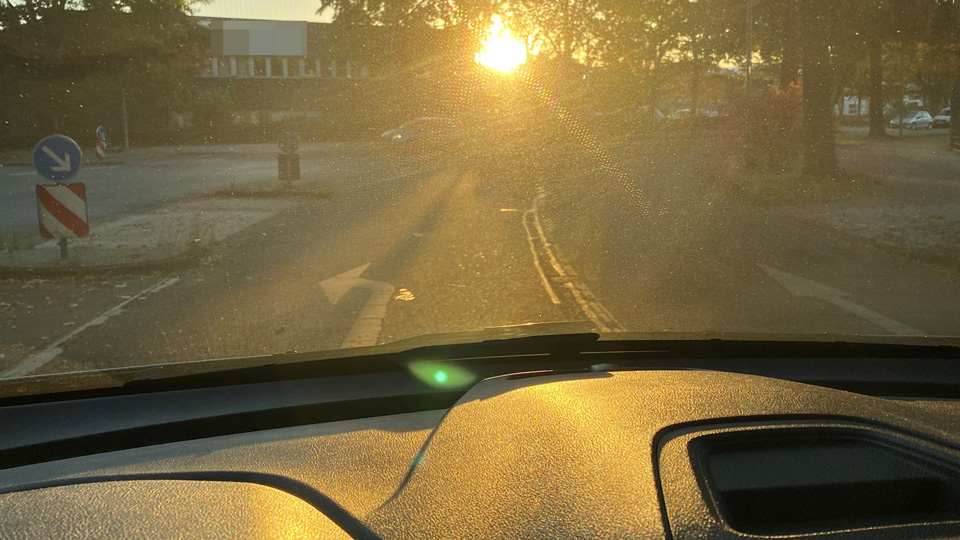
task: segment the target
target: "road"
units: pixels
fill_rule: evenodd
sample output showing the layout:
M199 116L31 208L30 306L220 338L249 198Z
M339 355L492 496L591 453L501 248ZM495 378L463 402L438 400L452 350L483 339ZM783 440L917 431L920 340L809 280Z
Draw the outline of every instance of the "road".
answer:
M0 374L7 376L369 345L426 334L540 322L581 321L604 331L673 332L701 331L766 333L783 338L791 334L960 335L960 304L945 299L960 298L960 279L951 273L907 259L779 212L722 199L714 188L719 152L700 139L638 141L608 150L592 149L574 160L543 167L535 174L495 174L456 160L389 159L373 151L342 156L330 148L327 157L343 166L325 165L334 194L329 200L303 202L227 240L220 261L178 273L127 278L0 282ZM265 171L273 166L265 159L251 168Z
M918 204L934 204L960 201L960 160L957 153L950 150L948 140L949 135L946 130L909 132L902 140L897 137L891 137L884 141L867 144L843 144L837 152L843 166L882 180L898 190L898 198L903 202Z
M89 220L94 223L125 213L157 205L178 197L184 197L251 183L277 179L276 145L265 145L228 145L136 149L124 154L111 154L111 164L100 166L84 165L72 180L84 182L87 187ZM35 193L35 184L49 182L37 175L33 167L21 166L0 166L0 233L38 238ZM329 143L325 144L309 143L300 150L303 158L301 172L304 178L335 178L342 181L350 181L368 172L365 168L356 169L357 160L350 159L357 145ZM359 162L363 166L377 166L375 161L371 163Z

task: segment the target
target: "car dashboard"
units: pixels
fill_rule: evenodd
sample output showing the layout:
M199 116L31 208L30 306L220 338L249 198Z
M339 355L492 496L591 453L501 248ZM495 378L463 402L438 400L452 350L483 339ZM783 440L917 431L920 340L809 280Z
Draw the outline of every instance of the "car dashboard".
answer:
M0 408L0 424L6 426L0 453L0 538L19 538L531 538L960 538L960 416L955 359L912 359L912 371L890 358L742 359L627 361L636 354L620 351L618 363L575 360L548 370L542 357L528 364L483 362L458 366L475 378L458 390L430 385L404 371L343 374L158 391L8 400ZM932 395L893 396L882 383L904 375L939 380ZM870 366L861 376L874 386L844 387L844 375Z

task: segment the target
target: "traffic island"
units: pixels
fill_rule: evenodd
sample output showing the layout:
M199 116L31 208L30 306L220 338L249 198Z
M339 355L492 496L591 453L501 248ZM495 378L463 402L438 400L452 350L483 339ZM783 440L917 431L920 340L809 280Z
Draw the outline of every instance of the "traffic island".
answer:
M66 259L62 259L58 240L44 241L26 249L10 249L0 254L0 278L23 279L48 278L87 275L123 275L179 270L214 260L218 255L218 246L229 237L292 206L292 200L228 199L212 198L187 200L143 213L129 214L110 221L92 224L89 236L69 240Z
M240 199L263 200L279 199L298 200L322 200L329 199L333 194L332 190L320 184L309 182L282 182L270 181L266 182L248 184L228 188L212 192L199 196L200 199Z

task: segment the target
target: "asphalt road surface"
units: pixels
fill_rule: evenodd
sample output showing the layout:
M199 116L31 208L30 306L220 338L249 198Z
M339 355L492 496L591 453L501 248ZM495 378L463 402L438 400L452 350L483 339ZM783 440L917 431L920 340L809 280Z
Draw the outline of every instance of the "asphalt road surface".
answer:
M786 339L791 334L960 335L960 303L960 279L955 275L867 245L856 239L777 213L723 199L714 188L720 153L700 138L635 142L606 151L592 150L577 159L527 173L454 160L384 156L372 149L345 156L330 149L324 179L335 192L329 200L305 201L228 239L220 248L221 260L179 273L116 279L95 278L0 282L0 374L7 376L371 345L419 335L540 322L577 321L604 331L676 332L699 331L766 333ZM274 167L272 160L233 161L238 174L255 176ZM190 182L191 167L209 166L183 163L177 182Z
M124 154L111 154L109 165L84 165L70 181L84 182L87 188L88 216L92 224L118 215L157 205L178 197L187 197L220 189L278 179L276 144L234 146L228 145L136 149ZM0 166L0 233L39 238L35 192L35 184L51 182L38 175L31 166ZM304 178L334 178L349 181L378 167L378 159L351 159L357 144L311 143L301 147L301 173Z

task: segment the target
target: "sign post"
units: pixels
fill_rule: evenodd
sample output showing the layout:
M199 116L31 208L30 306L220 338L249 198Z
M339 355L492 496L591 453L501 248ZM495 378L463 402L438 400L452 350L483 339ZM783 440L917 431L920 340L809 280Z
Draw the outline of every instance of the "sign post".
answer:
M279 180L286 182L300 179L300 162L298 152L300 141L296 133L289 131L285 131L280 134L278 141L279 150L278 161L278 172Z
M951 149L955 151L960 151L960 119L957 115L956 110L960 105L960 74L955 80L951 102L950 139Z
M63 184L63 182L74 176L80 168L82 155L78 144L68 137L61 135L52 135L41 140L34 149L33 158L34 167L41 176L56 182L56 184L38 184L36 190L39 228L42 237L59 239L60 255L61 260L67 258L67 238L87 236L89 231L84 183Z

